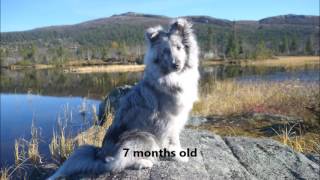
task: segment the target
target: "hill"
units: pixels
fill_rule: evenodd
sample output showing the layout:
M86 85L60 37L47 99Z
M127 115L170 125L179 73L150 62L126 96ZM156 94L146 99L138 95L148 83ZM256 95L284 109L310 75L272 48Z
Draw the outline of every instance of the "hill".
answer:
M148 27L160 24L167 27L172 18L164 16L128 12L123 14L115 15L105 18L98 19L72 25L54 26L39 28L31 30L19 32L5 32L1 33L1 61L2 65L6 65L18 62L23 63L44 63L49 64L62 63L69 60L80 59L87 60L96 59L100 59L105 61L126 63L131 62L141 62L141 58L144 52L144 30ZM233 21L215 18L207 16L185 16L185 18L191 21L194 25L203 56L212 58L233 58L233 59L265 57L271 54L284 55L319 54L319 16L287 15L262 19L258 21Z

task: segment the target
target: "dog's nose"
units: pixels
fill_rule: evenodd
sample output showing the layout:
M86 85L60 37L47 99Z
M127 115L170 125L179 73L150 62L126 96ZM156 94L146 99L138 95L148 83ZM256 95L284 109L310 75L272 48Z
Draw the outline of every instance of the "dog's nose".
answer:
M176 70L179 69L179 64L172 64L172 68Z

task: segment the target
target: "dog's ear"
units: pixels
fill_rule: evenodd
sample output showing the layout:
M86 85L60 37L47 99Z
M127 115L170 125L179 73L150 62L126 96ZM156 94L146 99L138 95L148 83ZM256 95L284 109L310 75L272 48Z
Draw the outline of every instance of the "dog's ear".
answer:
M152 27L147 29L145 33L145 37L147 41L151 44L156 41L159 38L160 32L164 29L160 26L155 26L157 27Z
M185 19L179 18L172 22L169 29L170 34L176 34L182 36L182 40L184 45L187 47L190 45L190 38L192 35L193 34L192 29L192 24L190 23Z

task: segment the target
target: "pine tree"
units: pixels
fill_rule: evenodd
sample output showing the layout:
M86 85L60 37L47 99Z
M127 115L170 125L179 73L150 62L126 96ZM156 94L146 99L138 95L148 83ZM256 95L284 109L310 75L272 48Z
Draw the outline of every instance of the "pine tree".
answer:
M290 48L290 54L295 54L298 48L297 43L296 37L293 37L291 42L290 45L289 50Z
M239 54L243 54L244 52L242 40L242 38L239 38L238 45L239 43Z
M244 57L240 55L244 54L243 43L242 38L237 36L235 25L235 22L233 25L233 29L232 34L229 35L228 38L226 49L226 51L225 53L227 57L234 59L238 59L242 57Z
M56 50L56 53L60 63L63 63L65 60L65 52L64 48L60 45Z
M101 50L101 59L103 60L107 60L108 56L108 51L107 47L103 47Z
M285 54L289 54L289 44L287 36L284 36L279 46L279 49L280 53Z
M270 57L271 56L271 52L270 51L266 46L264 41L262 40L258 43L255 53L255 57L253 58L258 59L265 59Z
M213 41L213 30L211 26L209 26L207 30L207 39L208 37L207 41L206 50L209 51L207 52L212 51Z
M36 62L36 57L35 57L37 49L35 45L33 43L31 46L27 47L22 47L20 50L20 55L22 56L23 60L31 61L32 62Z
M305 53L308 55L313 55L314 51L312 45L311 38L308 38L308 39L305 45Z

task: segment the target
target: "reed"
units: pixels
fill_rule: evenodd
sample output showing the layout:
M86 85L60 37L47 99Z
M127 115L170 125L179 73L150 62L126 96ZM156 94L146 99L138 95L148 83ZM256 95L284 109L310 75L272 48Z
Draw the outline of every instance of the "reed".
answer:
M58 131L53 131L53 133L51 141L49 145L51 156L52 159L59 164L60 164L68 158L69 156L74 150L76 146L72 137L67 135L66 129L67 127L65 123L64 125L60 119L58 119Z

